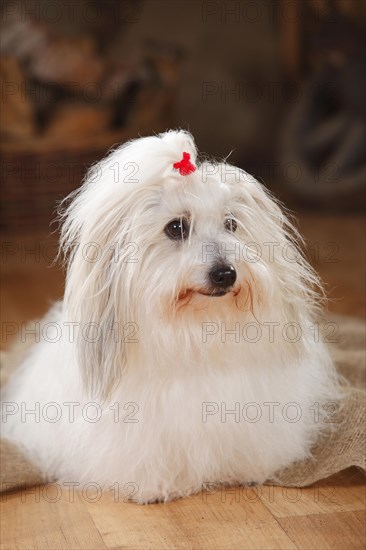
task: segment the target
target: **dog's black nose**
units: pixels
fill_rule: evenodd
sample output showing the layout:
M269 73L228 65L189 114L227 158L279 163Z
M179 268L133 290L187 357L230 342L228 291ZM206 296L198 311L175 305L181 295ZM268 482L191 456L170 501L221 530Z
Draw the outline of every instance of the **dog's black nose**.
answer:
M210 279L213 285L220 288L224 289L228 288L234 284L236 280L237 275L235 269L231 266L225 265L223 266L216 266L209 272Z

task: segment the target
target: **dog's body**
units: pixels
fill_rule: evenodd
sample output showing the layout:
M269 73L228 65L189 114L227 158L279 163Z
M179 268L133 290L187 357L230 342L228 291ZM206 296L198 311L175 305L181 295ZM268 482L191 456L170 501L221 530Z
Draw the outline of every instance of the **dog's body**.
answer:
M45 478L80 486L91 483L114 488L140 502L166 500L199 491L205 483L263 483L280 469L306 457L322 429L321 412L323 402L336 399L338 390L332 364L324 344L316 337L315 314L316 295L311 287L318 280L300 254L292 247L289 225L278 207L250 175L224 164L204 163L198 166L177 163L183 152L194 161L196 153L191 136L184 132L169 132L156 137L140 139L114 151L89 177L66 211L61 244L70 251L64 302L55 306L44 321L43 340L33 348L5 392L3 435L19 443L44 470ZM37 413L26 415L25 406Z

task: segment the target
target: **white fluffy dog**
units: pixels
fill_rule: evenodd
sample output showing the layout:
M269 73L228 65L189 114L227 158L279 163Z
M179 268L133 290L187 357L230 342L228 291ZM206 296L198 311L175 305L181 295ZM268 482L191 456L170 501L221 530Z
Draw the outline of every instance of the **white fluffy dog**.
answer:
M294 243L294 230L278 206L252 176L225 163L199 162L192 136L185 131L172 131L156 136L138 139L119 147L92 169L63 212L62 248L67 254L67 275L64 301L55 305L43 322L40 341L34 346L4 392L2 435L21 445L31 459L40 466L46 479L82 487L90 483L115 490L140 503L176 498L200 491L207 484L236 484L263 483L289 464L305 458L324 427L322 412L324 403L337 397L338 389L334 370L325 345L317 335L317 278Z

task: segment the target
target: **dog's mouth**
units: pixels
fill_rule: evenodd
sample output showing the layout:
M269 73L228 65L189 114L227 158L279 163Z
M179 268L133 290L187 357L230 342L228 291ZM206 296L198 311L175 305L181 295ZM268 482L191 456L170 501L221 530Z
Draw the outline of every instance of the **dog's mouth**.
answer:
M222 289L201 289L203 288L196 289L192 288L183 290L178 296L178 300L185 300L189 298L193 295L196 294L211 298L220 297L227 296L225 295L232 294L235 298L240 291L240 287L236 289L230 289L226 290Z
M224 290L220 289L216 289L218 290L213 290L208 292L202 291L197 291L199 294L210 297L221 297L226 295L229 291Z

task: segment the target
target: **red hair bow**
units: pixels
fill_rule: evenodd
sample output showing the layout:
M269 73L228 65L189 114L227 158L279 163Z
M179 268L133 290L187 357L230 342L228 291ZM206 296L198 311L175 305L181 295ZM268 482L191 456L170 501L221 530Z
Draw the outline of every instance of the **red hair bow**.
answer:
M180 175L184 176L188 175L196 170L196 168L190 161L190 154L186 152L183 152L183 156L182 160L173 164L173 167L178 170L179 170Z

